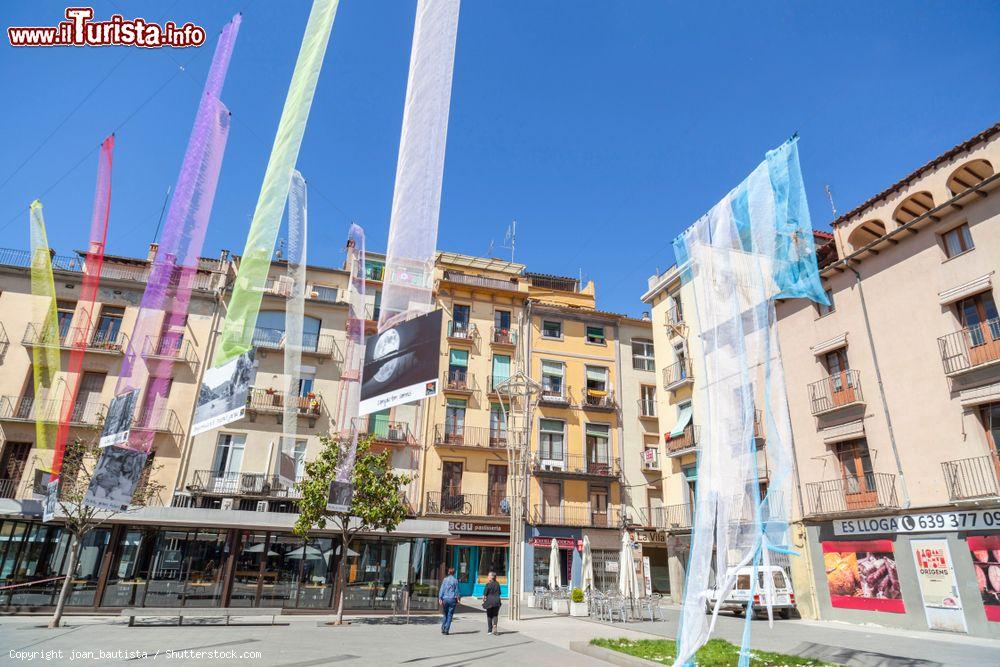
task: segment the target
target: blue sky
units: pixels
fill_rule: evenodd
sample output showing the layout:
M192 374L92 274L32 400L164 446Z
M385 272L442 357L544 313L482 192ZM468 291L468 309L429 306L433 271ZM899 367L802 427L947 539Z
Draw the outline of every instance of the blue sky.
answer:
M499 249L510 220L518 220L517 259L536 271L593 278L601 308L638 315L647 276L672 264L671 240L749 172L769 149L797 131L814 226L827 229L831 215L822 186L831 185L839 211L846 211L936 155L1000 120L1000 4L984 2L717 3L465 0L460 20L438 246L444 250L485 255L492 238ZM97 154L86 156L108 132L127 120L117 134L109 252L142 255L152 239L166 190L176 178L214 44L195 50L116 48L11 49L4 38L0 53L2 143L0 185L0 247L28 247L27 204L41 195L52 245L62 254L86 245ZM298 165L310 183L310 263L340 264L349 220L366 227L370 247L382 249L387 233L415 6L415 0L341 0ZM234 118L204 254L242 250L310 4L291 0L94 1L97 19L119 12L153 21L192 21L215 33L237 10L245 13L223 97ZM4 25L53 25L61 18L65 3L5 1Z

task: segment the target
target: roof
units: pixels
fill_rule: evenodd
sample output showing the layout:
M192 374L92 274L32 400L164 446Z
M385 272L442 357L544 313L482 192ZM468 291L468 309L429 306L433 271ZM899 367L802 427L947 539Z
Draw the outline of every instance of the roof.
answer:
M548 274L535 272L525 272L525 276L530 278L531 277L545 278L570 282L579 282L579 279L575 277L569 277L552 274Z
M437 252L437 260L444 263L454 266L459 266L506 273L511 273L520 275L525 269L525 265L497 258L491 258L474 256L463 254L444 251Z
M858 206L839 217L830 224L834 226L847 221L882 200L908 186L912 180L921 176L958 155L989 139L1000 132L1000 122L943 153L884 190L870 198Z
M544 308L566 312L570 312L584 316L592 316L613 318L620 319L635 319L625 315L607 311L603 311L592 308L588 308L557 303L534 300L530 300L537 306Z

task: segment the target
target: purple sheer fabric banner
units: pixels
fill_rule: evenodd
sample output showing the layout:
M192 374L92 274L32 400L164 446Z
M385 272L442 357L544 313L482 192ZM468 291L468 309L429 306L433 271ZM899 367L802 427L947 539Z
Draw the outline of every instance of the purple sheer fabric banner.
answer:
M338 421L342 435L350 438L347 455L337 470L337 481L348 482L355 463L358 435L357 421L360 398L361 376L365 353L365 232L359 225L352 224L349 231L348 250L348 261L351 273L348 289L348 299L349 309L345 358L341 381Z
M127 447L149 451L156 431L168 426L169 415L165 406L173 362L182 347L190 298L214 199L230 124L230 114L219 98L225 79L241 20L239 13L225 26L219 38L176 185L166 221L115 392L116 396L135 389L146 390L134 419Z

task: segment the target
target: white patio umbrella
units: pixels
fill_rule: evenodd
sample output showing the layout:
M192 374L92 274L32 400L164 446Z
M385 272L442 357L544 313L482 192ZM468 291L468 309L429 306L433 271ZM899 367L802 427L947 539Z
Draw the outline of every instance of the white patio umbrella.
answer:
M639 596L639 585L632 556L632 548L627 531L622 531L622 545L619 560L619 591L624 598L631 599L637 599Z
M305 546L294 550L286 554L286 558L295 559L323 559L324 557L323 553L317 548L310 546Z
M244 554L245 553L264 553L264 547L263 543L257 543L253 545L242 550ZM279 555L277 553L269 549L266 554L266 555L270 557Z
M585 535L583 541L582 568L582 588L585 594L594 588L593 558L589 536Z
M550 590L557 590L560 586L560 574L559 551L557 542L555 538L551 539L548 583Z

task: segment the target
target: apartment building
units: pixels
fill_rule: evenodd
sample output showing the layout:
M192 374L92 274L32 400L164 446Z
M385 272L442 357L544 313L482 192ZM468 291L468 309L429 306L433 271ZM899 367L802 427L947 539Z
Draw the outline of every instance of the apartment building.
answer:
M1000 264L1000 204L996 166L1000 164L1000 124L940 155L833 222L835 255L821 262L821 275L832 305L818 308L802 300L779 303L777 315L797 464L808 571L802 576L816 596L809 604L820 618L914 629L937 629L1000 638L1000 601L995 574L1000 568L1000 457L1000 332L994 284ZM937 599L927 560L940 569L947 600ZM867 567L874 563L893 573L891 582L869 581ZM860 582L850 577L857 566Z

